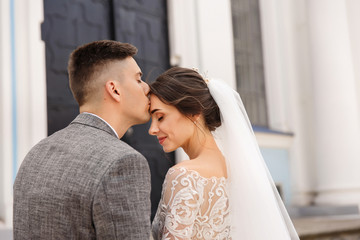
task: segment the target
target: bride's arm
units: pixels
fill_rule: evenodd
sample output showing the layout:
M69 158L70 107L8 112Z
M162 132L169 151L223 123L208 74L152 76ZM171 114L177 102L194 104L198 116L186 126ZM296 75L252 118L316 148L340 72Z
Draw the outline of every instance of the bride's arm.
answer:
M196 182L189 173L180 169L171 169L167 176L165 189L163 197L165 214L165 221L162 235L162 239L177 240L181 240L190 239L192 236L194 223L200 207L200 198L199 194L196 190Z

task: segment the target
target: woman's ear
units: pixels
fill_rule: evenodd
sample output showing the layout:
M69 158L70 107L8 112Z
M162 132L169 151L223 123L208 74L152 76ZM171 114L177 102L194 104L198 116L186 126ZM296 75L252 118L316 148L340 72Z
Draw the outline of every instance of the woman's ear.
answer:
M201 115L202 114L194 114L191 116L191 120L196 122L200 119Z
M203 131L207 129L206 127L205 120L201 114L193 114L192 116L191 114L190 120L194 122L193 123L197 126L196 127Z
M110 81L112 80L108 81L107 81L105 85L105 89L106 91L112 99L118 102L120 102L120 94L119 85L114 81Z

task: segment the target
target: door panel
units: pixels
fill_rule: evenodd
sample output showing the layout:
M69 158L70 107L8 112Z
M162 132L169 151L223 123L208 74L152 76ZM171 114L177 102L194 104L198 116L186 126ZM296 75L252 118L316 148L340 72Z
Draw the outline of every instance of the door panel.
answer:
M69 87L67 72L67 64L70 53L78 46L95 40L110 39L134 44L139 50L135 58L144 74L144 80L151 82L162 72L169 68L169 62L167 30L166 0L86 0L44 0L44 22L42 26L42 38L45 42L46 52L47 103L48 117L48 135L67 126L79 113L77 104L73 97ZM151 168L152 186L151 198L152 202L152 218L153 218L160 198L162 182L167 171L174 163L174 154L165 155L156 138L147 134L150 123L135 126L128 131L122 139L144 155L147 159Z

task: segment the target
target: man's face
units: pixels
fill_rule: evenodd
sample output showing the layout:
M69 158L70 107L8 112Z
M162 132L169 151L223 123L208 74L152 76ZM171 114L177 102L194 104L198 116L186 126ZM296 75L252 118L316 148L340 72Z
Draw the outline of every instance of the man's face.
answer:
M134 59L132 57L128 57L124 60L119 62L118 74L117 78L119 85L119 93L121 98L120 102L122 110L124 117L128 118L132 125L144 123L150 120L149 108L150 104L148 94L150 90L148 84L141 80L142 74L141 70Z

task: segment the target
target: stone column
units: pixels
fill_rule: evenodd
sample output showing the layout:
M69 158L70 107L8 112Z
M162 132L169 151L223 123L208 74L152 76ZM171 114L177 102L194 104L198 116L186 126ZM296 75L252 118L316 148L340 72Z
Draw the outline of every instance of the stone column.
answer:
M15 60L16 82L17 110L18 122L17 120L18 136L18 160L18 168L29 150L38 142L47 136L47 124L46 85L45 62L45 44L41 39L41 24L44 19L44 15L43 0L34 0L30 2L26 0L15 0L15 38Z
M10 5L10 0L0 1L0 78L0 219L4 221L7 227L12 227L12 178L13 170L12 166L13 160L13 144L12 105L12 93L11 88L12 84L11 61L11 42Z
M358 93L354 70L355 66L352 57L351 36L349 30L349 24L347 2L340 0L318 0L314 1L308 0L309 29L314 102L314 129L315 139L314 143L315 159L317 190L318 194L315 200L316 204L360 204L360 199L360 123Z
M219 1L215 0L185 0L181 1L173 0L168 0L169 37L170 41L170 57L171 65L177 65L182 67L197 68L201 73L206 74L210 77L221 79L236 89L236 82L234 56L233 42L231 6L230 0Z
M12 227L12 185L21 162L31 147L47 135L46 92L45 67L45 52L44 43L41 39L41 24L43 21L43 0L35 0L30 2L25 0L0 0L0 7L0 123L0 219L3 220L8 227Z

